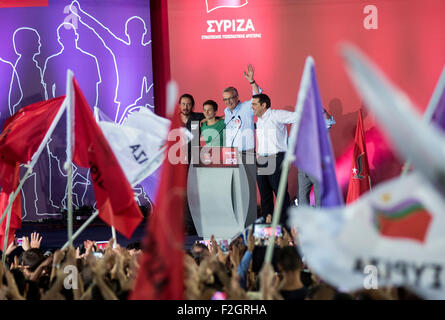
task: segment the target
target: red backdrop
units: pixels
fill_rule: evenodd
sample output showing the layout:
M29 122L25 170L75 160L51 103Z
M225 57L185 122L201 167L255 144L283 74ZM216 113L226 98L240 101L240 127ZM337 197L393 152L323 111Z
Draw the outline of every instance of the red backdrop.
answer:
M409 95L422 111L425 109L445 61L445 0L377 0L371 1L349 0L250 0L246 1L220 0L168 0L168 6L171 77L178 82L181 93L188 92L194 96L197 103L194 111L202 111L202 101L213 98L219 105L218 114L222 114L224 106L221 95L223 88L232 85L238 88L242 100L250 99L250 86L241 74L249 62L255 66L255 78L272 100L272 107L291 110L295 105L303 66L307 54L314 57L323 104L334 116L337 123L330 131L335 154L338 160L345 159L337 173L343 185L349 174L350 158L347 153L353 140L358 110L362 104L347 77L338 49L340 43L347 41L357 45L379 65L389 77ZM399 166L380 138L371 115L364 112L368 143L375 142L368 150L375 183L398 173ZM363 22L368 15L363 11L368 4L377 7L378 30L366 30ZM219 5L229 5L234 3L245 4L239 8L215 8ZM290 179L291 196L295 195L295 179ZM223 39L234 34L245 38L238 39ZM207 39L207 37L221 35L221 39ZM242 18L244 22L241 30L237 30ZM247 34L255 34L256 38L246 38ZM233 29L232 19L236 23Z

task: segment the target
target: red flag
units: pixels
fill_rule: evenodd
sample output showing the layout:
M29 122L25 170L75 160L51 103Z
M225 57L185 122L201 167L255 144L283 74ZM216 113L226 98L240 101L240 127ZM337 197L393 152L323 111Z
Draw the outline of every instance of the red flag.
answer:
M75 102L74 131L74 153L73 162L80 166L90 168L94 191L99 211L99 216L103 221L112 226L127 238L130 238L136 228L143 219L142 214L134 199L134 192L105 137L94 118L92 112L75 79L73 79L74 86Z
M36 103L25 107L21 109L5 122L0 138L0 185L7 194L15 191L14 176L14 171L16 167L16 163L26 163L31 160L32 156L37 150L61 106L65 97L64 96L45 101Z
M352 164L347 196L346 203L350 203L354 201L360 197L360 195L366 192L370 189L369 172L369 167L364 134L363 125L362 113L360 109L359 113L355 136L355 143Z
M181 163L173 164L167 159L163 166L160 185L156 202L157 206L149 221L143 245L143 254L135 286L129 299L136 300L150 300L154 299L165 300L182 300L184 289L183 261L184 251L183 245L184 239L183 213L186 196L186 165ZM179 115L175 113L171 128L181 128ZM167 153L171 147L179 141L168 141ZM185 139L184 136L178 139Z
M14 239L15 231L21 227L21 195L19 192L12 206L11 213L10 223L8 235L8 246ZM4 212L8 204L10 194L2 191L0 194L0 216ZM0 245L3 250L4 239L6 228L7 217L6 215L0 226ZM14 172L13 182L14 184L14 190L16 189L19 183L20 177L20 166L17 162Z

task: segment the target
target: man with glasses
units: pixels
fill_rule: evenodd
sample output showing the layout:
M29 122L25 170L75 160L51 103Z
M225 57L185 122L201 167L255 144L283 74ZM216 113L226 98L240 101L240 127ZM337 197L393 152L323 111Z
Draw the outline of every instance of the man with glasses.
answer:
M257 211L256 194L256 175L254 125L254 113L251 107L252 99L242 102L240 101L237 89L233 87L229 87L223 90L223 100L226 106L224 111L225 115L225 147L236 147L240 153L240 161L245 165L249 186L249 191L250 197L246 224L252 223L256 218ZM250 63L244 73L244 75L252 87L253 92L252 95L262 93L262 90L258 85L254 79L254 68Z
M242 103L239 99L237 88L229 87L223 90L223 100L226 106L225 110L226 138L226 147L237 147L239 151L254 151L255 146L254 133L254 122L253 118L254 114L251 105L251 99ZM244 71L244 75L251 85L253 91L253 95L261 93L262 89L258 85L254 79L254 68L250 63L247 67L247 72Z

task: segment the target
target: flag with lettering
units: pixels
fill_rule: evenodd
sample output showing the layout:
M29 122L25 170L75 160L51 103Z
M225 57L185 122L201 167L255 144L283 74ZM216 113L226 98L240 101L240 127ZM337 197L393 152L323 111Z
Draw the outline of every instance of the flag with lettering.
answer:
M370 183L369 168L364 131L363 126L363 120L361 108L358 113L358 117L355 136L355 140L353 156L350 176L347 196L346 203L350 203L354 201L360 197L360 195L366 192L370 189Z
M5 193L10 193L14 191L16 186L14 182L16 163L28 163L38 149L58 112L65 98L66 97L63 96L45 101L32 104L23 108L18 111L4 123L3 129L0 135L0 185Z
M74 95L75 106L74 117L75 121L74 126L74 153L73 162L79 166L89 168L100 218L110 226L114 226L116 230L129 239L136 228L143 219L142 214L134 198L134 192L104 135L95 120L92 112L75 79L73 79Z
M329 135L326 127L322 104L317 82L314 63L312 57L308 57L304 69L296 108L296 112L301 113L301 117L299 122L292 125L294 127L298 125L298 133L291 129L291 134L297 134L297 137L294 152L295 156L294 165L300 170L304 171L318 180L321 203L321 207L327 207L343 205L343 199L337 182L335 170L335 160Z
M380 184L354 202L344 208L322 209L305 208L291 209L291 224L297 228L300 249L309 267L321 279L341 290L351 292L360 290L398 286L405 287L418 295L427 299L445 299L445 235L443 231L445 227L445 199L420 173L411 173L405 176Z
M172 147L178 144L183 144L186 140L186 135L178 135L175 141L168 141L167 148L168 160L164 162L161 175L161 184L159 188L155 209L149 220L145 238L143 244L143 254L131 299L136 300L150 300L154 299L169 300L183 300L184 284L183 264L184 250L184 228L183 217L186 198L186 182L187 166L180 162L175 164L173 157L179 157ZM172 129L181 128L179 113L174 113L172 124Z
M162 149L165 145L170 125L170 120L158 116L149 110L142 109L137 112L132 113L124 121L122 125L107 121L100 121L99 124L105 136L121 166L129 182L134 185L140 182L150 175L160 167L164 158L164 153Z

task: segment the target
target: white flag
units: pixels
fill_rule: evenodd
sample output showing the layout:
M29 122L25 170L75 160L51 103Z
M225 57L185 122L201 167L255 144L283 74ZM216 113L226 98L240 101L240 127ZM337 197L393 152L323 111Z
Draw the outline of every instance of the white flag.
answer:
M121 126L134 128L142 130L147 132L158 140L164 141L163 145L166 140L170 127L171 121L165 118L159 116L154 113L148 109L142 107L136 112L131 113L123 122Z
M403 286L428 299L445 299L445 213L445 201L441 195L421 174L413 173L406 176L394 179L378 186L373 190L345 208L326 210L307 208L290 209L290 225L297 227L299 245L305 260L308 265L320 278L342 290L350 291L381 288L392 286Z
M168 134L170 126L170 120L158 116L149 110L142 108L138 112L134 112L120 125L113 122L100 121L99 124L103 132L118 160L127 178L133 186L142 181L160 167L164 159L165 144ZM186 135L190 140L190 135Z

